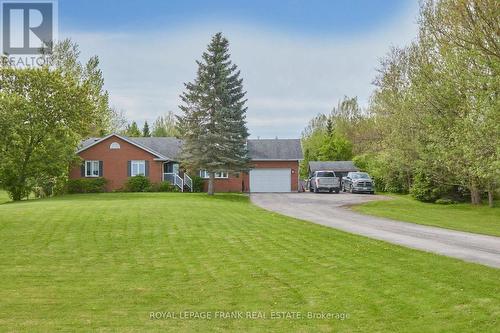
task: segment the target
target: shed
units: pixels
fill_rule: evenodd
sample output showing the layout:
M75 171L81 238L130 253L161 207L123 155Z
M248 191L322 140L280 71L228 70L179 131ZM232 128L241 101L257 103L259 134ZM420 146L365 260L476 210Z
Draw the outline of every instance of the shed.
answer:
M353 161L310 161L308 167L309 171L309 175L316 171L331 170L335 172L337 176L341 177L345 177L348 172L356 172L360 170L354 165Z

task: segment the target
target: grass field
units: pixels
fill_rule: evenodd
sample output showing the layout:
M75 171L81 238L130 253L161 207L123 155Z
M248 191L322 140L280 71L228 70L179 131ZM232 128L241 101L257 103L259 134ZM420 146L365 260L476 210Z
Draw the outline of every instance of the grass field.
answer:
M353 207L353 210L366 214L389 218L397 220L458 230L497 236L500 236L500 208L497 201L495 208L490 208L486 205L480 206L473 206L466 203L462 204L444 205L420 202L408 196L398 195L392 195L393 200L383 201L375 201Z
M260 332L389 332L498 332L500 313L500 270L392 245L281 216L255 207L243 195L220 195L210 198L204 194L156 193L132 194L78 195L0 205L0 331L117 331L121 332L162 331L200 332L219 331ZM340 314L340 319L290 319L276 318L280 311L298 311L307 318L307 312ZM267 319L216 319L216 311L259 311ZM181 319L179 312L210 312L212 319ZM175 312L176 319L150 319L150 312Z

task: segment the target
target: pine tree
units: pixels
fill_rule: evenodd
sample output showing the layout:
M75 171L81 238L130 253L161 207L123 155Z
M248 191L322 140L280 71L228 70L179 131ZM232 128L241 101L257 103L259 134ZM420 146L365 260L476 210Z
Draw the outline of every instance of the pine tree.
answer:
M145 137L150 137L151 135L150 128L149 130L149 125L147 121L145 121L142 132L142 136Z
M141 136L141 132L136 122L134 120L132 123L127 126L125 133L127 136L134 137L139 137Z
M196 170L200 169L207 170L209 174L208 194L212 195L214 191L214 173L222 171L231 172L237 172L248 169L248 154L246 146L246 141L249 135L246 125L246 101L239 70L236 65L231 63L228 40L221 33L217 33L212 39L207 51L203 53L201 61L197 61L198 66L197 77L193 82L185 84L185 91L181 96L183 104L179 107L183 113L179 118L179 129L184 139L182 158L184 164Z

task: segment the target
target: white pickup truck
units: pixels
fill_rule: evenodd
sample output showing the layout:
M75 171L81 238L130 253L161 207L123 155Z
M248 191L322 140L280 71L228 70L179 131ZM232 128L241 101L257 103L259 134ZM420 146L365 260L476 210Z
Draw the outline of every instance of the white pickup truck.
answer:
M324 190L326 191L338 193L340 192L340 178L335 175L334 171L315 171L312 175L309 180L309 191L317 193Z

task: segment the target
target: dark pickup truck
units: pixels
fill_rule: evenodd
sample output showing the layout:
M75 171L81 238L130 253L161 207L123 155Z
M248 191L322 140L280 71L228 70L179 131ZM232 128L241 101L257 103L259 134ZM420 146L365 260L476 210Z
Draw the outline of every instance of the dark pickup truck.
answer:
M364 172L349 172L346 177L342 177L342 189L344 192L348 191L352 193L369 193L374 194L374 182L368 174Z

